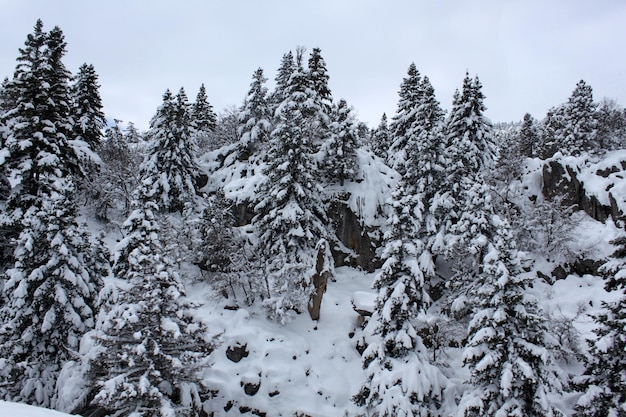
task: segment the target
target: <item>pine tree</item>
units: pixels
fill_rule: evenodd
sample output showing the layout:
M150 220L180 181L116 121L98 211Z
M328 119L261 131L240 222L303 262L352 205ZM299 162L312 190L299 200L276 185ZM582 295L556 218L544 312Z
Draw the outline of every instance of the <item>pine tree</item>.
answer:
M370 146L371 150L380 158L387 161L389 148L391 147L391 142L392 136L388 124L386 113L382 113L381 120L378 126L375 130L373 134Z
M98 77L93 66L85 63L79 69L73 88L73 105L72 114L75 120L75 129L74 136L81 139L87 143L93 151L98 149L103 137L103 130L106 125L106 121L105 116L102 110L102 102L99 91Z
M539 143L539 133L534 119L529 113L525 113L519 133L519 150L521 155L525 157L531 158L537 155L537 150Z
M199 90L195 101L190 110L190 122L193 135L198 143L203 143L209 140L209 138L216 129L217 127L217 116L214 111L212 106L209 102L206 93L206 89L204 84L202 84Z
M309 105L311 101L305 72L300 65L291 77L284 102L279 105L276 114L276 126L271 134L267 157L268 163L265 173L268 177L266 182L261 188L253 222L259 232L258 251L268 260L266 272L271 297L265 301L271 317L284 322L291 310L304 311L314 290L310 279L314 276L317 255L315 249L319 241L327 238L325 208L322 201L318 169L312 155L313 146L307 118Z
M469 333L463 357L464 363L471 371L470 386L461 399L457 415L481 417L498 416L515 416L534 417L563 416L561 412L551 405L547 396L551 389L561 389L549 352L545 346L547 331L545 321L535 299L527 295L531 277L522 274L516 259L514 245L507 222L494 216L492 220L496 230L484 258L483 270L474 286L478 304L469 326Z
M102 285L102 276L108 274L105 250L101 242L92 242L85 228L76 222L77 209L71 195L72 184L57 177L54 183L56 190L51 192L47 198L27 209L21 219L21 231L14 254L15 266L6 272L7 280L4 290L5 304L0 311L3 325L0 329L0 373L4 377L0 391L4 399L54 408L56 399L56 380L64 363L70 359L71 351L77 351L80 339L88 331L94 328L98 293Z
M609 291L620 291L621 297L616 301L603 304L603 311L595 317L597 326L594 332L598 338L589 341L590 349L590 354L586 359L586 369L584 374L578 382L585 392L576 405L576 417L591 417L610 416L621 417L626 416L626 334L624 330L626 323L626 237L622 236L610 243L617 247L611 258L601 267L601 271L606 278L605 289Z
M545 118L542 123L541 135L542 139L541 146L539 153L539 158L546 159L552 157L557 152L563 150L565 122L565 106L562 105L549 109Z
M126 236L117 248L114 275L127 281L127 285L118 289L117 302L106 307L97 327L97 345L90 357L91 376L94 382L91 404L118 415L169 416L197 416L201 406L202 388L199 373L204 365L204 360L212 350L212 342L207 338L205 325L197 320L193 313L194 305L186 298L182 283L171 262L163 253L156 214L159 210L156 204L150 200L150 189L141 185L136 194L135 209L124 224Z
M246 161L250 156L261 149L267 143L271 129L271 118L270 109L267 95L268 91L264 85L267 80L264 76L262 68L258 68L253 75L253 81L251 85L243 107L239 115L239 126L238 131L239 137L238 148L239 158Z
M270 97L271 112L273 116L278 107L286 98L286 90L290 82L290 80L296 68L293 53L290 51L283 55L275 80L275 88Z
M136 144L143 143L144 139L139 131L133 122L128 122L128 123L123 135L127 143L132 144Z
M419 230L424 223L422 197L410 190L410 185L401 181L390 202L392 211L389 220L391 229L385 235L386 244L382 256L384 263L372 286L377 292L376 307L364 331L367 347L363 354L363 365L366 371L366 381L354 399L358 405L365 405L370 416L424 416L443 415L439 409L443 402L443 391L448 381L439 370L429 362L428 353L414 326L418 314L425 310L430 301L425 289L425 272L422 268L431 269L432 265L423 259L425 247L419 236Z
M391 127L393 142L388 152L388 165L404 174L406 167L406 149L409 138L408 132L417 115L417 110L420 105L423 96L422 85L422 78L414 63L412 63L407 70L407 76L403 80L400 87L397 109Z
M7 87L10 95L16 99L13 108L4 113L3 120L9 132L4 143L5 167L15 176L21 179L20 187L14 189L11 206L27 207L33 197L51 187L49 178L70 175L82 175L82 170L78 151L71 144L73 126L70 111L71 99L69 81L71 76L61 61L65 48L65 43L61 29L55 28L48 34L43 31L43 24L39 19L32 34L28 35L25 47L21 49L14 77Z
M484 96L481 91L481 85L477 78L473 80L466 73L461 94L456 93L451 112L446 124L447 144L445 157L447 162L445 174L444 187L447 196L440 196L445 202L447 213L443 220L447 235L444 253L452 251L461 251L451 258L457 260L457 267L464 271L460 275L466 275L467 267L474 271L480 265L485 245L488 239L487 232L488 217L492 214L489 192L483 174L484 169L492 165L491 126L483 114L485 107L483 102ZM469 266L466 261L469 254L471 261Z
M333 121L330 126L331 135L327 142L322 147L324 158L325 171L327 176L330 181L338 181L342 187L346 180L351 181L356 178L358 171L357 158L356 151L359 145L356 128L356 122L346 101L341 99L336 107L333 116Z
M321 48L313 48L308 61L308 70L307 74L309 81L311 87L316 94L316 96L320 102L322 109L326 114L330 114L332 110L332 94L328 84L330 78L327 71L326 64L321 54Z
M208 281L216 292L220 293L226 298L232 298L236 304L242 298L245 305L250 305L258 298L267 298L268 294L264 283L251 267L251 255L247 253L248 245L234 227L235 223L233 204L227 199L222 190L218 190L208 201L200 222L200 238L196 249L198 266L209 274Z
M168 90L163 97L163 103L152 120L148 135L151 141L149 153L140 168L142 184L150 189L148 196L158 202L162 210L173 212L177 211L182 212L185 204L193 199L196 194L195 187L195 180L200 172L194 158L195 148L191 137L188 102L184 91L182 87L175 99Z
M593 101L593 95L591 87L581 80L577 84L569 99L565 106L564 122L563 141L560 148L567 154L577 155L583 152L587 152L596 148L596 129L597 125L596 114L596 106Z

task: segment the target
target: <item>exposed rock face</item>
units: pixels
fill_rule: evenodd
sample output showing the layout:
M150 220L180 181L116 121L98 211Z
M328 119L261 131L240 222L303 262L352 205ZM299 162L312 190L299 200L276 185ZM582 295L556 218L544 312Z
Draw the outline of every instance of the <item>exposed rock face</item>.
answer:
M562 204L566 206L573 206L578 209L584 211L591 217L598 221L605 222L607 218L611 217L614 221L625 216L621 212L609 190L606 190L611 204L607 206L600 203L595 195L587 194L584 183L580 181L577 172L574 168L553 160L546 163L543 167L543 186L542 191L544 196L549 199L556 197L563 197ZM618 172L620 170L614 167L606 170L598 170L596 174L605 178L612 173Z
M319 320L323 294L325 293L330 272L328 271L324 271L324 267L325 253L328 247L327 243L324 247L319 247L316 262L316 272L312 279L312 282L315 290L311 297L308 308L312 320Z
M360 267L365 270L371 272L380 266L376 256L376 247L381 245L372 236L376 230L368 230L362 226L358 218L347 205L336 203L330 207L328 215L334 227L338 239L345 248L332 248L333 255L336 266L349 265L355 267Z

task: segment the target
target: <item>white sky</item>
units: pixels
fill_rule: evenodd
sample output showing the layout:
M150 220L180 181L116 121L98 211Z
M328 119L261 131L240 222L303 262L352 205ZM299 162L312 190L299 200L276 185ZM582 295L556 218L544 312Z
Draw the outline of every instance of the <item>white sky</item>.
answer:
M583 79L594 88L594 98L610 97L626 106L626 55L623 50L626 39L626 1L622 0L384 0L181 0L177 2L158 0L0 0L0 76L12 76L18 51L38 18L42 18L46 31L60 25L69 43L65 63L74 73L83 62L93 63L100 78L101 92L107 116L133 122L142 129L146 129L166 88L176 91L184 85L190 100L194 99L201 83L205 83L209 100L217 112L230 105L239 105L245 96L255 69L261 66L272 81L282 55L300 45L308 48L320 47L329 71L331 89L335 99L344 98L355 108L360 119L372 127L377 125L383 112L395 114L398 88L410 63L414 61L422 74L429 77L444 108L449 108L454 90L460 86L466 70L479 76L484 86L488 116L494 121L520 120L526 111L541 119L549 107L566 101L578 80Z

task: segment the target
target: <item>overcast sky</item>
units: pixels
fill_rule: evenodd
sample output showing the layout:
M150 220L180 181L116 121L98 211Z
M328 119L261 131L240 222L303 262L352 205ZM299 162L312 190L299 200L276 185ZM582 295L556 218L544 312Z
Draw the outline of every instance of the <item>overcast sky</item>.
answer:
M455 88L459 88L466 70L480 78L486 95L487 114L494 122L520 120L526 111L541 119L549 107L566 101L578 80L583 79L592 86L596 100L607 96L626 106L626 1L622 0L510 0L471 1L467 0L308 0L182 0L176 1L148 0L0 0L0 60L2 77L12 75L18 51L39 17L47 30L60 25L69 44L65 64L74 73L83 62L92 63L100 77L101 93L107 116L133 122L142 129L146 128L167 87L176 92L182 85L192 101L201 83L205 83L209 100L217 112L230 105L239 105L247 92L253 71L260 66L272 81L283 53L302 45L307 48L320 47L330 75L330 86L335 99L344 98L356 109L359 118L373 127L377 125L383 112L391 115L395 112L398 88L411 62L415 63L422 74L429 77L444 108L449 108Z

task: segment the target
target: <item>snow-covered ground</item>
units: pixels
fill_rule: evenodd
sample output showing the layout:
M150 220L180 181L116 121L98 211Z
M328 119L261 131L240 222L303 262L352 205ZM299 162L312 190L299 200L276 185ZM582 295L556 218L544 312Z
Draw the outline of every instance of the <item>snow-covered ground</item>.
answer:
M67 414L56 411L17 403L7 402L0 400L0 417L70 417L70 414Z
M241 410L256 409L276 415L293 415L298 412L310 416L329 416L354 415L357 409L350 398L358 392L363 376L360 356L356 349L355 329L358 325L358 314L354 311L351 300L356 291L370 291L373 275L346 267L336 269L336 282L330 282L323 299L320 321L314 322L305 312L283 326L266 319L261 309L240 309L235 311L224 309L222 305L216 305L206 287L199 285L189 291L197 300L205 303L199 314L209 323L211 331L220 334L221 346L212 354L213 364L205 373L209 386L221 390L210 407L220 415L239 415ZM228 348L244 346L247 356L235 363L226 356ZM259 383L258 392L250 394ZM233 399L239 399L236 404L228 401Z

